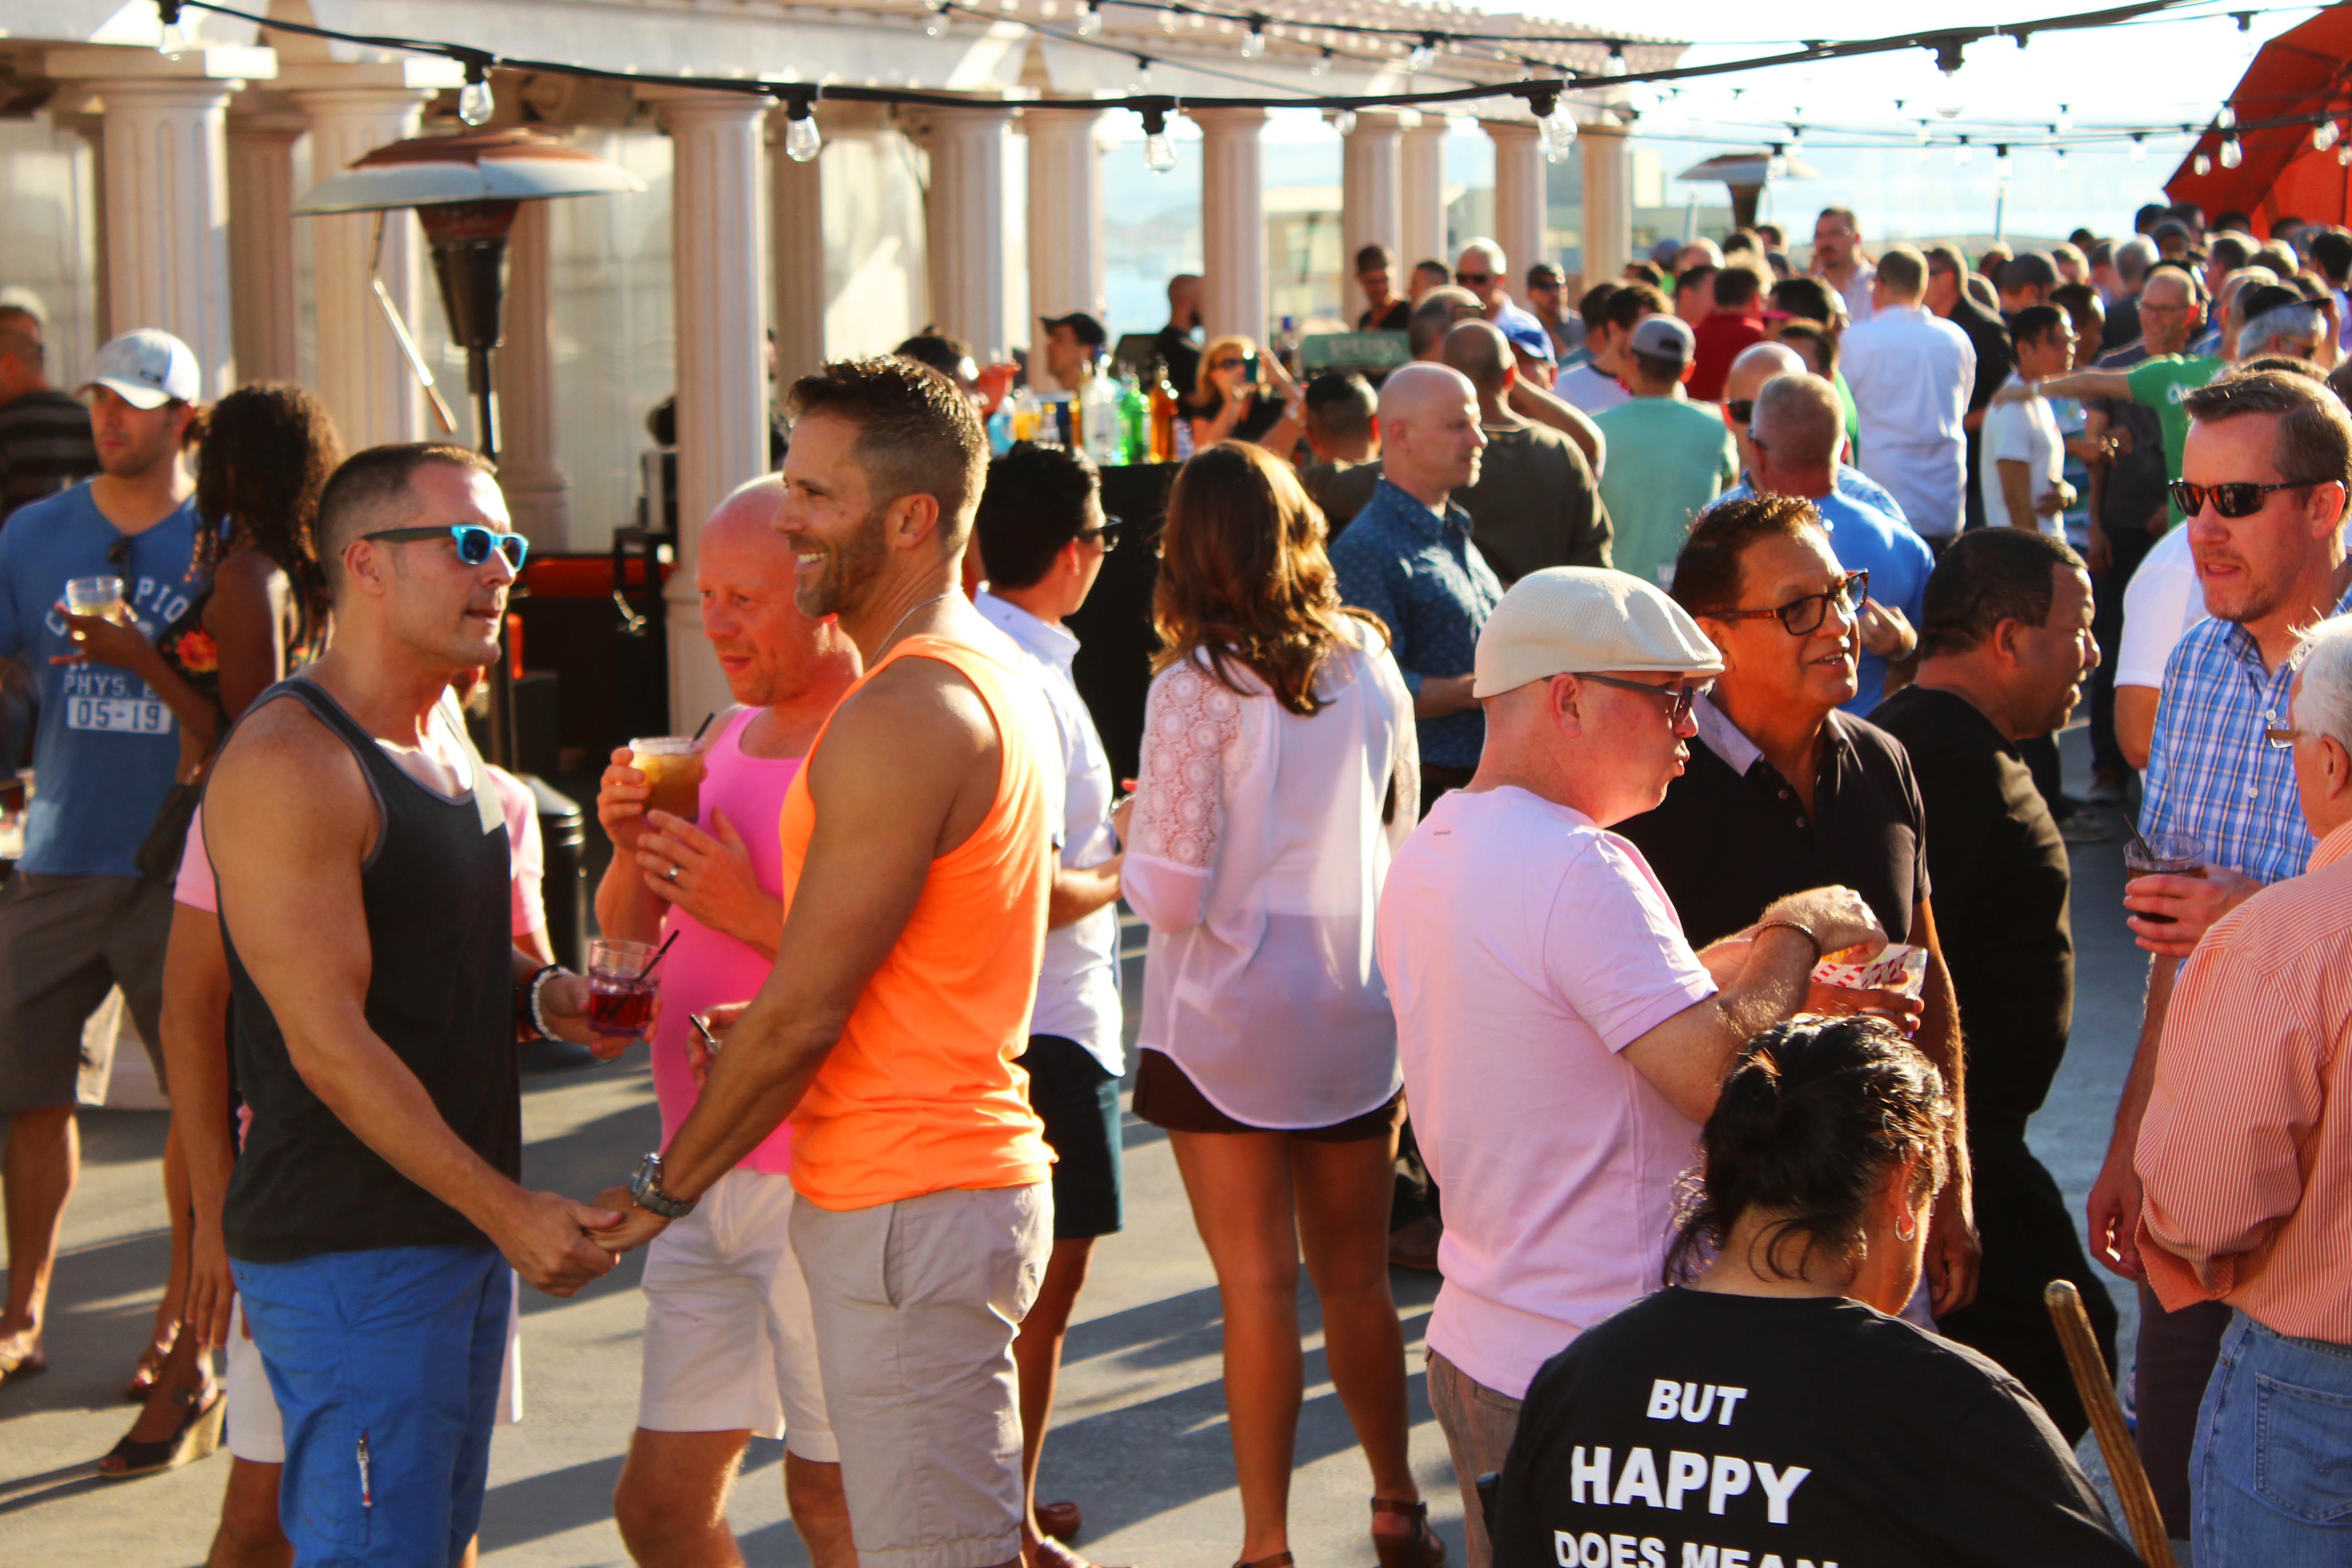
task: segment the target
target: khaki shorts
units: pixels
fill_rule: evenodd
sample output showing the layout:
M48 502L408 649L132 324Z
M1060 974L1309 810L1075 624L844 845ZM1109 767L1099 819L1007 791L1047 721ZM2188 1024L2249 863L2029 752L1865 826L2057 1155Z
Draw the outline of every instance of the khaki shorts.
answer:
M157 1082L164 1083L159 1026L164 956L173 913L171 890L141 878L45 876L18 870L0 891L0 1112L103 1102L112 1063L112 1030L85 1043L84 1024L119 984L155 1069Z
M794 1205L790 1232L808 1287L824 1394L861 1568L990 1568L1020 1556L1022 1436L1011 1342L1039 1289L1052 1241L1051 1186L1042 1184L993 1190L950 1189L860 1210L827 1211L807 1202Z
M638 1426L648 1431L686 1433L744 1430L784 1441L789 1452L803 1459L832 1464L839 1458L827 1419L808 1293L790 1237L791 1216L802 1205L787 1175L739 1168L723 1175L689 1214L667 1226L647 1249L642 1287L646 1307Z
M1476 1382L1435 1350L1426 1352L1426 1394L1448 1447L1465 1510L1465 1568L1489 1568L1494 1556L1475 1485L1480 1476L1502 1471L1509 1453L1520 1417L1522 1402Z

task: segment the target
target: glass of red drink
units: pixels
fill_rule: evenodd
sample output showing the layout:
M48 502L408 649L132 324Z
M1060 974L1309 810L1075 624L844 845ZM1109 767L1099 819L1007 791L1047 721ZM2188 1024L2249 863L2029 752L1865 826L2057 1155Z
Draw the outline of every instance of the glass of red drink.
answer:
M2124 853L2125 866L2133 879L2156 874L2202 878L2205 874L2202 846L2193 836L2176 832L2158 832L2126 843ZM2126 911L2147 922L2162 924L2178 923L2174 916L2135 910Z
M600 939L591 942L588 1023L595 1033L614 1037L635 1037L644 1034L652 1014L658 979L647 972L658 950L647 943Z

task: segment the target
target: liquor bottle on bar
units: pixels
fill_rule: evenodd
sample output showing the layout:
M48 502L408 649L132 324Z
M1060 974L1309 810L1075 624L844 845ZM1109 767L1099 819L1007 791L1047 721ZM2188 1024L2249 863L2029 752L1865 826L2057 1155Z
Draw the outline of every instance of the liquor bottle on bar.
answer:
M1175 461L1178 405L1176 394L1169 382L1165 360L1154 359L1150 373L1150 459L1155 462Z

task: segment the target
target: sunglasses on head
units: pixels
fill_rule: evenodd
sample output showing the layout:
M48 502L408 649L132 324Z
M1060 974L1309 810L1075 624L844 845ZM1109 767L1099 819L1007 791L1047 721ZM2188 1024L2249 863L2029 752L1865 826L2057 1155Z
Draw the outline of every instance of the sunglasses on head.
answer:
M457 557L464 565L478 566L486 563L494 548L503 554L511 571L520 573L528 555L529 541L520 534L499 531L478 523L421 526L381 531L361 536L363 540L402 542L449 537L454 541Z
M2243 519L2260 511L2266 503L2265 497L2273 492L2330 482L2325 479L2312 479L2275 483L2230 482L2207 486L2176 479L2167 487L2171 500L2185 516L2194 516L2200 512L2209 498L2220 517L2231 520Z

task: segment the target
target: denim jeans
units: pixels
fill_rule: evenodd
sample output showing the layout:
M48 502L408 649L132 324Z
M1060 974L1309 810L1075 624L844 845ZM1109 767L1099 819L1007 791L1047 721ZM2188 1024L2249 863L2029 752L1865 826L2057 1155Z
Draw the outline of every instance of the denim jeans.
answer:
M2192 1458L2194 1561L2200 1568L2337 1568L2352 1564L2352 1347L2278 1334L2241 1312L2234 1312L2203 1400Z

